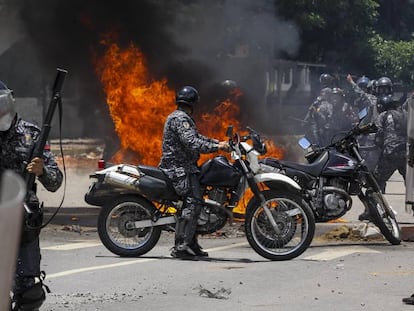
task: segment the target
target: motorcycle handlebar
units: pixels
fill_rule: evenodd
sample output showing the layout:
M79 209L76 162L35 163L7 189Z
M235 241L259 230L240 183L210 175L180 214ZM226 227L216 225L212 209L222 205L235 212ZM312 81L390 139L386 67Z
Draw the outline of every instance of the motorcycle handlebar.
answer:
M320 151L334 147L341 146L345 141L349 140L349 139L359 135L364 135L377 132L378 129L375 123L371 122L371 123L361 126L361 127L357 126L348 132L344 137L337 141L327 146L316 148Z
M374 133L378 131L378 129L375 123L369 123L369 124L359 127L358 126L355 130L355 135L364 134Z

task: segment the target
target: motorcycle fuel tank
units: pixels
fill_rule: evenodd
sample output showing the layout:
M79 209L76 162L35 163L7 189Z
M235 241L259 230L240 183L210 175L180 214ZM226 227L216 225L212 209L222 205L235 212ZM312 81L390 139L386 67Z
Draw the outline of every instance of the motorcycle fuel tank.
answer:
M231 164L226 157L222 156L218 156L214 158L207 161L201 166L200 175L200 184L205 185L217 186L232 187L236 186L239 182L242 175L240 171Z
M351 175L355 170L357 165L357 161L351 157L335 151L329 151L329 158L322 172L322 175Z

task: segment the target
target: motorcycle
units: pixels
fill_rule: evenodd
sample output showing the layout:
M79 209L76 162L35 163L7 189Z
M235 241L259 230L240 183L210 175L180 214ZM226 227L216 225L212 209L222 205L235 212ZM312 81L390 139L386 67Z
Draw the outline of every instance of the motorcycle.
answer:
M249 188L253 194L247 205L245 223L246 238L253 249L264 258L274 261L289 260L302 254L311 244L315 229L315 222L313 214L307 203L302 199L300 186L288 176L275 172L264 172L265 165L259 163L258 157L266 152L266 147L259 133L248 127L248 135L233 134L233 129L230 125L226 133L229 138L231 161L221 154L204 162L200 168L199 178L203 193L203 201L201 213L197 221L197 234L209 234L221 229L233 218L232 210L244 197ZM175 231L177 216L183 203L182 198L176 194L169 180L159 168L145 165L118 164L99 170L90 176L93 180L85 197L85 201L90 205L102 206L98 219L98 234L105 247L111 252L120 256L133 257L141 256L148 252L157 244L162 231ZM246 141L252 140L252 145Z
M344 136L325 147L314 146L306 137L301 138L298 143L303 149L309 151L304 155L309 164L304 164L269 158L261 160L265 164L271 166L295 180L303 188L303 196L313 210L316 222L325 222L339 218L348 212L352 205L352 195L358 196L368 212L372 222L378 227L385 238L393 245L398 245L401 241L401 232L393 210L384 197L374 176L361 155L357 138L361 135L366 135L377 131L375 124L361 125L361 121L366 117L368 110L364 109L359 112L359 123L347 133L339 133Z

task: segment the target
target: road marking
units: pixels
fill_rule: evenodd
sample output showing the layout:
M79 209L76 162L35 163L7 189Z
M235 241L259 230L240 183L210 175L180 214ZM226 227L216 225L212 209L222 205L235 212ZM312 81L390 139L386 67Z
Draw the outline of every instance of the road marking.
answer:
M79 249L93 247L98 246L103 244L99 242L76 242L78 243L73 243L57 245L53 246L43 247L40 249L45 250L52 250L65 251Z
M358 253L379 253L381 252L370 249L366 247L358 246L352 246L350 247L345 247L330 249L320 253L302 258L302 260L319 261L327 261L346 256L351 254Z
M140 263L148 262L157 260L159 259L149 258L147 259L143 258L145 259L141 259L130 261L122 262L111 264L96 266L81 268L69 270L47 275L47 279L51 279L66 276L84 272L94 271L96 270L107 269L112 268Z
M159 260L161 260L157 258L143 258L139 259L127 261L124 261L116 263L89 267L74 269L55 273L47 275L47 279L51 279L80 273L99 270L106 269L114 268L124 266L141 263L144 263ZM237 243L229 245L218 247L206 249L206 251L212 252L245 246L247 246L247 241L242 243ZM73 243L67 245L78 244L82 244L80 243ZM47 248L42 248L45 249Z
M246 246L249 244L246 242L240 242L242 243L237 243L229 245L222 246L213 248L206 249L206 251L211 252L219 251L224 250L240 247Z
M389 275L394 276L392 275L401 276L410 276L414 274L414 270L393 270L395 271L391 271L373 272L369 273L374 276L387 275L387 276Z

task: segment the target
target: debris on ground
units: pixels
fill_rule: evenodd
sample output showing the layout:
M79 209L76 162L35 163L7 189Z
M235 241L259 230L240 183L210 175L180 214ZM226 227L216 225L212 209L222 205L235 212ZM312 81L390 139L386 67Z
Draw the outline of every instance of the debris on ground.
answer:
M64 231L68 231L72 232L81 233L82 231L82 229L80 225L76 225L72 224L73 225L66 225L62 227L63 232Z
M360 241L384 240L383 236L375 225L368 223L363 222L352 226L346 225L339 226L328 232L318 237L321 239L328 240L345 240L345 239L353 241Z
M222 287L217 290L214 292L211 291L207 289L200 285L199 288L199 296L206 297L206 298L223 299L228 299L230 294L231 294L231 290L230 289L226 289Z

